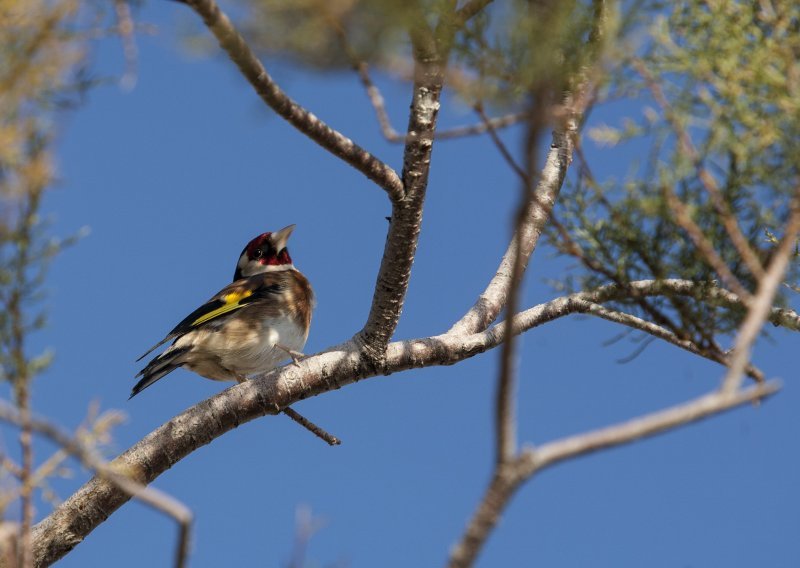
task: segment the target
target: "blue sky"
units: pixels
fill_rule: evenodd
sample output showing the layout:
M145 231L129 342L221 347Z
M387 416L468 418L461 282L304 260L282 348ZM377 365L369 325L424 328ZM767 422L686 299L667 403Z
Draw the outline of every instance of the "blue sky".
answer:
M145 5L140 18L159 25L159 35L140 37L139 83L130 93L113 86L93 90L85 107L64 119L58 155L60 182L45 203L56 234L67 235L87 225L92 233L56 260L48 281L50 324L35 340L56 350L55 364L34 384L34 409L74 429L92 401L126 412L129 420L116 430L113 456L179 412L226 387L179 370L128 403L127 398L139 367L135 359L189 312L230 280L239 251L253 235L297 223L289 245L293 258L315 287L318 303L306 352L310 354L350 337L366 318L384 241L389 204L381 189L269 113L228 60L191 57L176 38L176 23L193 15L178 3L156 2ZM298 404L297 409L345 441L339 448L328 447L282 415L246 424L183 460L154 483L191 507L197 517L191 566L284 566L292 551L295 510L305 505L325 522L307 550L308 566L442 566L486 486L493 456L492 410L498 351L455 365L371 379ZM798 339L780 330L756 349L756 360L769 376L785 379L785 389L774 399L648 441L586 457L545 471L523 487L482 554L479 566L511 566L790 567L800 561L800 509L798 440L800 394L792 373L792 345ZM620 331L610 323L573 317L536 329L523 337L519 393L520 441L539 443L677 403L715 388L721 368L657 342L628 365L615 362L636 349L631 343L602 344ZM518 187L488 138L472 138L436 144L419 251L397 339L442 333L470 306L493 272L506 245ZM294 99L399 170L403 148L383 142L363 90L351 73L313 75L289 65L268 68ZM175 533L173 522L135 502L116 512L59 564L64 567L170 565ZM562 276L566 265L544 248L536 253L527 277L525 306L555 297L545 280ZM396 129L404 128L410 95L408 85L380 80ZM115 74L124 69L120 43L109 39L98 44L94 63L101 74ZM591 148L592 159L621 176L629 170L626 151ZM440 121L444 127L471 122L475 117L447 96ZM81 472L55 486L65 498L87 477ZM503 134L514 148L520 133L512 129ZM615 118L597 111L595 121Z

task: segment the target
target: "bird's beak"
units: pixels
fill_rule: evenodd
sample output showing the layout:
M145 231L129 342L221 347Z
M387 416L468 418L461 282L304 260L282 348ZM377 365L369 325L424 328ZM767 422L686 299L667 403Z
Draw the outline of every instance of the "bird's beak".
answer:
M286 248L288 239L292 233L296 225L293 224L271 234L270 239L276 251L279 252L285 248Z

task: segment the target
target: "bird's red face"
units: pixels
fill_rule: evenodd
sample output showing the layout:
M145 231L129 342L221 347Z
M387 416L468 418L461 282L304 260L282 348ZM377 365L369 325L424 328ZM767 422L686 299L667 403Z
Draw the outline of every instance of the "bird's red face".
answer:
M233 280L236 280L265 272L277 270L284 270L293 267L291 258L286 247L286 243L295 226L291 225L274 233L270 232L264 233L251 240L244 249L239 258Z

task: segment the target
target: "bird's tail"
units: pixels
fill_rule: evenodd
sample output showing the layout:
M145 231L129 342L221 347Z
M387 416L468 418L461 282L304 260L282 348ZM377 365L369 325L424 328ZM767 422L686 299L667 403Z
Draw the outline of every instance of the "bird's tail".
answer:
M176 348L173 346L149 362L147 366L139 372L135 377L143 377L133 388L129 399L140 393L140 392L180 366L184 364L181 356L191 349L189 346Z

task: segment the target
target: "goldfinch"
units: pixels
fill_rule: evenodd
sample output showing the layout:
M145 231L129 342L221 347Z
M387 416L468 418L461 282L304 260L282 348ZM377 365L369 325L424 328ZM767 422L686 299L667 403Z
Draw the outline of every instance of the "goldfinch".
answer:
M248 376L270 370L289 357L296 359L307 341L314 299L312 288L304 275L296 269L286 247L287 241L295 226L291 225L273 233L263 233L249 242L238 259L233 281L183 320L161 341L141 356L138 361L168 341L173 344L152 360L136 375L142 379L132 388L131 398L177 368L184 367L206 378L223 381L242 381Z

